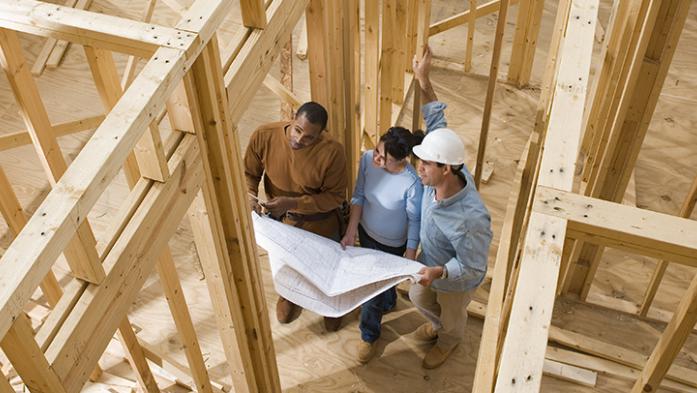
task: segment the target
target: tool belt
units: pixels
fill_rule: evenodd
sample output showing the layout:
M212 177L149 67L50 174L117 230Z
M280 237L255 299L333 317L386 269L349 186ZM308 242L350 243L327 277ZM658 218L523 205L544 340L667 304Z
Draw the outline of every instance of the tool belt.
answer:
M341 238L345 233L348 221L350 205L345 200L341 206L328 212L312 214L302 214L291 212L286 212L284 216L295 221L294 227L302 227L307 222L311 222L322 221L334 217L336 218L339 224L339 234ZM283 221L283 216L280 220Z
M303 214L288 212L286 214L287 217L297 222L301 225L305 222L309 222L322 221L336 214L336 209L331 211L322 213L312 214Z

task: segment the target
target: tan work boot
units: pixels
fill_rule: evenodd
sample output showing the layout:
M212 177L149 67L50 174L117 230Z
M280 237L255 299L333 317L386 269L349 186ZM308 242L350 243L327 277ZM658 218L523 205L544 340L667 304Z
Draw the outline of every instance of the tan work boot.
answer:
M376 352L376 347L375 343L371 343L361 340L358 345L358 361L363 364L364 364L371 360L375 356Z
M425 356L422 363L422 367L426 369L434 369L442 365L452 353L458 345L456 345L447 350L442 349L439 345L435 345Z
M284 298L280 297L279 298L276 305L276 313L277 319L281 324L286 324L290 323L299 317L301 313L302 308Z
M427 342L431 342L437 339L439 334L434 330L431 322L426 322L417 328L414 333L414 338L419 341Z
M342 317L333 318L331 317L324 317L324 323L325 329L329 332L334 332L338 331L341 326Z

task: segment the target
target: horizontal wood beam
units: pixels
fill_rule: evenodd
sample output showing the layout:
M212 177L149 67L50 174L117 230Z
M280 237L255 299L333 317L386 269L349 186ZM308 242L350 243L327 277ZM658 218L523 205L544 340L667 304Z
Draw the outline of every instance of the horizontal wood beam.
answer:
M96 115L81 119L53 124L51 127L54 137L58 137L97 128L104 119L106 115ZM31 144L32 142L30 134L28 130L23 130L3 135L0 135L0 151L4 151L10 149Z
M640 370L644 368L649 357L641 353L616 345L602 341L592 337L554 326L550 326L549 341L569 347L576 350L606 359ZM693 387L697 387L697 371L684 367L676 365L672 365L668 371L667 378Z
M643 255L661 258L691 266L697 266L697 221L651 211L545 187L538 187L534 207L537 212L567 220L568 224L567 236L596 244L633 251Z
M470 11L469 9L461 13L455 15L443 20L430 25L429 30L429 37L437 34L464 24L469 22L470 15ZM475 10L475 18L479 18L499 11L501 0L493 0L480 5ZM517 4L518 0L510 0L509 5Z
M634 382L638 378L640 371L634 368L600 357L598 357L584 353L549 346L545 355L546 359L554 360L559 362L576 366L584 369L596 371L602 374ZM668 391L679 393L696 393L696 389L687 385L671 380L663 380L660 387Z
M15 0L11 2L0 2L0 27L36 35L60 39L84 45L89 45L115 51L148 58L160 47L168 47L176 49L188 48L195 37L173 28L150 23L145 23L128 19L32 0Z

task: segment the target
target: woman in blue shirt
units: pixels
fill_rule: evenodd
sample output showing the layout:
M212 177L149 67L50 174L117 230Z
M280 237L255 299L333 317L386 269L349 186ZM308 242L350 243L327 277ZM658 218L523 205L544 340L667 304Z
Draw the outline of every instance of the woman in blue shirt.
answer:
M351 203L351 214L346 233L341 241L342 247L353 245L357 234L362 247L375 249L416 260L416 251L419 243L420 211L423 187L415 169L409 162L413 146L420 144L424 134L420 132L414 134L402 127L391 127L381 138L376 148L372 151L365 152L361 158L358 175ZM362 305L360 319L361 341L359 345L358 358L364 364L375 355L374 343L380 336L382 314L396 306L396 290L392 287Z

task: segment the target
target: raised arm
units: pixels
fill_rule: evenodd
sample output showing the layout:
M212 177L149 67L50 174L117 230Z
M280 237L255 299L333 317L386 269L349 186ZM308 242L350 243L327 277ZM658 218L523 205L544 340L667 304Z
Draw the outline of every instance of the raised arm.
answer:
M422 113L426 127L426 133L435 129L448 127L444 112L447 107L445 103L439 102L430 80L430 72L432 57L430 47L426 46L423 57L419 60L415 55L413 61L413 69L415 77L418 82L421 89L422 101L424 103L422 107Z
M419 59L416 54L413 59L413 68L414 74L421 88L422 100L423 104L427 104L438 100L435 92L433 88L429 77L432 58L432 54L429 46L426 46L423 56Z

